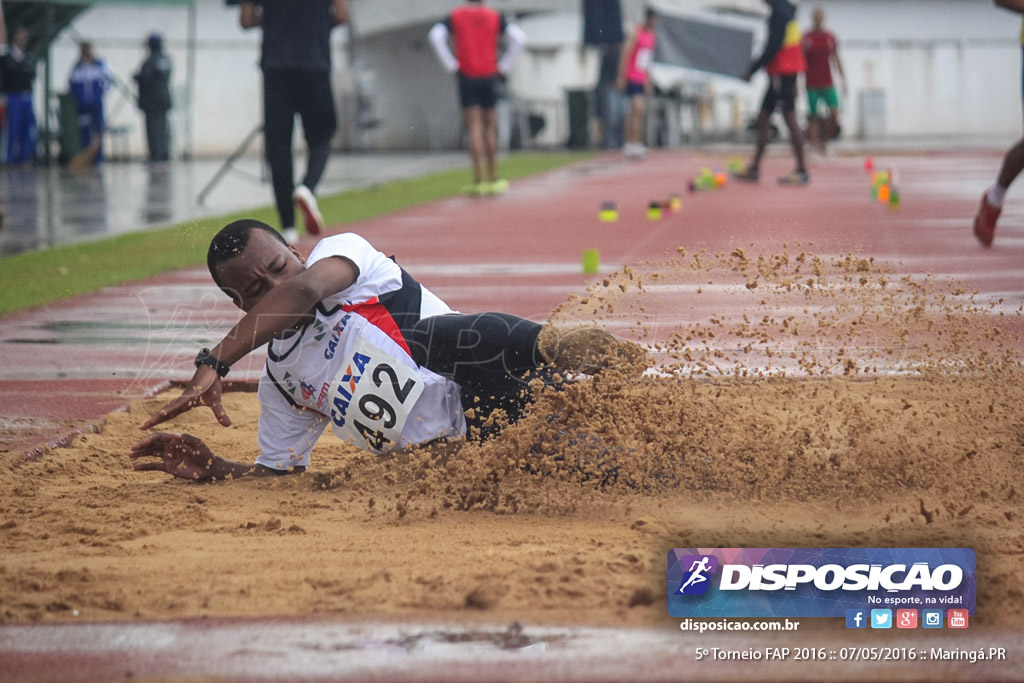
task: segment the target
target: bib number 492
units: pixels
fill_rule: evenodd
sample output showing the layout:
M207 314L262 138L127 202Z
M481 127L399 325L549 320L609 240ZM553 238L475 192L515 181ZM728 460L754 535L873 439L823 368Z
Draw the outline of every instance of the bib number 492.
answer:
M401 368L401 372L388 362L380 362L369 368L359 368L367 370L373 386L367 386L365 375L355 378L347 374L336 384L331 417L340 436L347 436L352 440L358 439L374 452L381 453L391 450L400 439L403 427L411 407L419 393L418 381Z
M378 424L380 428L374 429L359 419L354 419L354 426L373 451L383 452L393 448L393 442L385 435L384 430L392 430L396 425L397 413L391 402L381 394L390 394L399 406L403 406L418 382L414 379L410 378L401 383L393 367L384 362L374 368L371 374L371 379L376 387L383 390L380 394L376 393L368 393L360 397L358 401L359 413L368 420ZM384 384L385 377L389 380L389 385Z

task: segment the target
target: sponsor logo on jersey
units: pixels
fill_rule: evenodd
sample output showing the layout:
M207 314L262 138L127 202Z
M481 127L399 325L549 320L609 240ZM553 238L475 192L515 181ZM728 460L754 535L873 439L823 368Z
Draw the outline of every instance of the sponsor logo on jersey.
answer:
M335 386L334 397L332 401L333 406L331 413L332 420L339 427L344 426L350 402L356 390L356 386L360 380L367 366L371 360L369 356L356 352Z
M352 314L347 314L334 326L327 347L324 352L325 359L329 360L333 358L337 350L337 346L340 341L341 336L350 320ZM319 340L320 336L315 338Z

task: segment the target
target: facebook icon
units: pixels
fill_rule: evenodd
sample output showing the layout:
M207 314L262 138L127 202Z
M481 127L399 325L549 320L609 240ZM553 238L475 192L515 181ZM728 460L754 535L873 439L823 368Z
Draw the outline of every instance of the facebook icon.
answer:
M867 623L866 610L862 609L846 609L846 628L862 629L867 627Z

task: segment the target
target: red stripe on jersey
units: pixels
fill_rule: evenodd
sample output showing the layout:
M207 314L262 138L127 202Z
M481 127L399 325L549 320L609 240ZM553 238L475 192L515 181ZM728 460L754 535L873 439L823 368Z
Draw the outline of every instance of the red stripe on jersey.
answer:
M411 357L411 352L396 322L388 310L379 302L379 298L375 297L367 301L355 304L349 304L342 307L344 311L357 313L390 337Z

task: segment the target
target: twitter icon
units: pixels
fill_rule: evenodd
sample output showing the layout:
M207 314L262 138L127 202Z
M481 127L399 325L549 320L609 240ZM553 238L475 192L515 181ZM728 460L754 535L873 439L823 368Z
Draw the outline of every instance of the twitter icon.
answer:
M871 627L875 629L892 629L892 611L889 609L872 609L870 614L871 618Z

